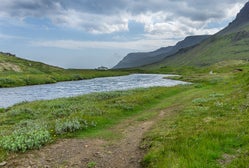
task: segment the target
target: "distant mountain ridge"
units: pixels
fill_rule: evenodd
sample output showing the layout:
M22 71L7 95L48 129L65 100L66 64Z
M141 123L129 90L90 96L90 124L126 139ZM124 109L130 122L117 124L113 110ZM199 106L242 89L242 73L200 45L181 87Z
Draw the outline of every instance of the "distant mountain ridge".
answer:
M117 65L112 68L114 69L118 69L131 68L138 67L146 65L160 61L169 56L176 53L180 50L184 48L188 48L189 47L194 46L211 36L207 35L198 35L196 36L189 36L187 37L183 40L179 42L174 46L163 47L154 51L150 52L146 52L130 53L120 61Z
M171 51L172 47L173 46L168 46L170 47L164 47L154 51L150 52L146 52L130 53L125 57L115 66L112 68L114 69L131 68L146 65L146 64L156 62L161 60L165 57L161 55L164 53L167 53ZM161 57L159 56L160 54L161 56ZM158 56L160 57L155 57Z

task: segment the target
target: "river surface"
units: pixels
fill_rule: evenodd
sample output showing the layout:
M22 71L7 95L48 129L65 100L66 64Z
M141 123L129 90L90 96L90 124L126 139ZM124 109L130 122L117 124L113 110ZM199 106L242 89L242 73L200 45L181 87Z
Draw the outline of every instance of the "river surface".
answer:
M148 74L132 74L132 75L113 77L95 78L95 79L75 81L61 82L53 84L38 85L10 88L0 88L0 107L5 108L21 102L27 101L42 100L46 100L65 97L69 97L73 96L86 94L96 92L101 92L121 90L125 90L137 88L146 88L156 86L173 86L181 84L187 84L186 82L168 79L164 79L164 77L171 76L173 75Z

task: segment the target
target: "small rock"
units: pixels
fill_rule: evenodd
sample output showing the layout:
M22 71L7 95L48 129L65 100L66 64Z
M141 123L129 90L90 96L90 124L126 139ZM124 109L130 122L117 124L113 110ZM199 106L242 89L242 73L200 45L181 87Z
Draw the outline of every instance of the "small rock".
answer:
M82 162L89 162L89 159L87 158L85 158L80 161Z
M29 161L29 163L31 166L35 164L31 161Z
M0 167L4 166L8 163L4 161L0 163Z
M49 158L47 159L45 160L49 162L50 162L54 159Z
M112 152L110 151L106 152L109 154L112 154Z
M102 158L103 157L100 152L96 152L95 154L94 152L94 157Z
M88 145L85 145L85 148L88 148Z
M1 162L0 164L0 168L2 166L4 166L8 163L4 161L5 162Z

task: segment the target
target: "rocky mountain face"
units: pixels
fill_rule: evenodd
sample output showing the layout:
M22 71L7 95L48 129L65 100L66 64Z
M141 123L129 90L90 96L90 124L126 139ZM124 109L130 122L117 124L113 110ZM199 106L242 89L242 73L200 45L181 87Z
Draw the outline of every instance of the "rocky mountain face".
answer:
M117 65L113 67L113 69L117 69L132 68L139 67L157 62L158 62L171 55L176 53L182 49L197 45L198 44L209 37L211 37L208 35L201 35L197 36L189 36L187 37L183 40L179 42L174 46L170 46L161 48L157 50L150 52L145 52L131 53L129 54L120 61Z
M235 31L239 31L238 29L249 24L249 2L247 2L237 15L235 19L235 20L232 21L228 26L218 33L219 34L225 34L229 33L233 31L233 32Z

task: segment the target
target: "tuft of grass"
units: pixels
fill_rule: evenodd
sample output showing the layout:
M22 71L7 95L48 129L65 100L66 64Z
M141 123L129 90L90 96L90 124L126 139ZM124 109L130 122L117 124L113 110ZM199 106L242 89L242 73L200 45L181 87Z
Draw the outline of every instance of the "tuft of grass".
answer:
M96 162L92 161L88 163L87 166L89 168L93 168L98 164Z

